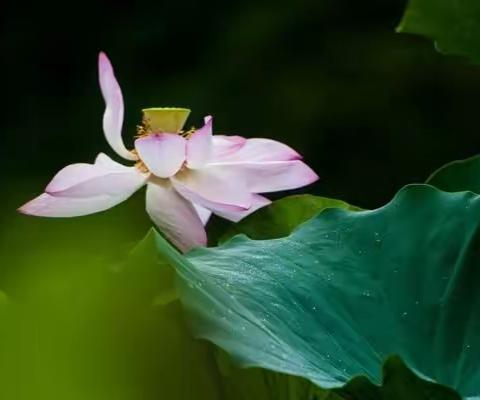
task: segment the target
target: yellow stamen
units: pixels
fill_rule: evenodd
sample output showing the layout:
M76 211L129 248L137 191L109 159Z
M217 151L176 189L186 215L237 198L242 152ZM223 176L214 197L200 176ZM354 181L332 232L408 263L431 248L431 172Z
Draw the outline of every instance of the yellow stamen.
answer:
M145 164L140 158L136 149L134 149L129 152L132 154L136 157L138 161L135 163L134 167L139 171L142 173L148 173L150 172L148 168Z
M179 134L180 135L187 139L191 137L196 130L196 129L193 125L189 130L185 131L180 131Z
M148 173L150 172L148 168L142 160L140 160L135 163L135 168L142 173Z
M163 133L176 134L180 135L186 139L190 138L196 130L193 126L187 131L182 130L184 123L190 112L188 109L176 108L152 108L143 110L143 116L141 124L136 127L135 139L147 137L146 136ZM135 156L138 161L134 165L136 169L142 173L150 173L149 169L139 156L138 152L135 149L130 152ZM181 170L186 168L184 164L181 169Z

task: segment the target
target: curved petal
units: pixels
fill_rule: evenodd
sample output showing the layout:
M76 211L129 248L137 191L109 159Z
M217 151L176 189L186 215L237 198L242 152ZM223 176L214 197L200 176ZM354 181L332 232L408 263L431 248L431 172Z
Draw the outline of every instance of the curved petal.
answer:
M126 170L127 170L131 167L128 167L117 162L111 159L110 157L103 153L99 153L96 158L94 164L98 166L102 167L106 169L121 170L119 171Z
M237 222L261 208L270 204L272 202L265 197L257 194L252 194L252 203L251 207L247 210L241 211L229 211L231 212L224 211L220 211L216 212L217 215L233 222Z
M148 175L141 174L134 168L125 167L113 161L103 154L99 154L95 164L74 164L66 167L55 176L47 187L46 192L19 208L20 212L31 215L51 217L72 217L90 214L108 209L124 201L145 184Z
M179 174L173 178L171 180L176 190L183 196L195 204L202 206L214 212L219 211L242 211L250 208L251 204L251 196L242 182L233 182L218 169L204 168L200 170L190 170Z
M243 147L248 139L238 136L214 135L212 138L212 149L211 162L225 161L232 155Z
M182 166L185 160L186 154L186 140L181 136L174 134L163 133L165 134L155 134L140 138L135 141L135 146L140 158L151 172L155 175L161 178L167 178L176 174Z
M204 225L206 225L212 213L211 211L203 207L192 203L203 224Z
M129 160L135 160L136 158L125 146L121 136L124 114L124 104L121 89L115 77L112 65L105 53L101 52L98 59L99 81L102 94L106 106L103 118L103 129L107 141L114 151L122 157Z
M36 216L51 217L74 217L87 215L103 211L113 207L127 199L130 196L118 196L101 195L93 197L83 198L57 197L44 193L21 207L17 210L24 214Z
M149 175L140 173L135 167L126 167L109 159L105 154L100 154L97 159L95 164L73 164L66 167L56 174L45 190L49 194L56 197L89 198L99 196L110 196L114 197L119 196L128 197L145 184Z
M197 246L205 246L207 242L207 237L201 220L193 206L190 202L179 195L168 181L151 183L147 184L146 203L146 208L148 213L153 221L158 227L181 251L186 252L191 248Z
M204 126L193 133L191 137L187 140L186 151L187 167L194 169L200 168L203 166L210 160L212 152L212 117L210 116L205 117L205 122Z
M305 186L314 182L319 179L318 175L307 165L303 162L299 160L291 161L253 162L238 162L209 164L208 169L215 170L217 174L221 174L226 177L231 181L237 182L241 182L246 186L248 191L254 193L263 193L294 189Z
M235 162L258 162L281 161L297 160L303 158L297 152L288 146L280 142L270 139L255 138L251 139L247 139L242 147L228 158L224 161Z

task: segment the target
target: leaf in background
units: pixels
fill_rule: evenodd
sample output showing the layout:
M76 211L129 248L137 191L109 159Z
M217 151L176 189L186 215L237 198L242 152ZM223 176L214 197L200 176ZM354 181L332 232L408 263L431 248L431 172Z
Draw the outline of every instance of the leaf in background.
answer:
M480 195L480 156L476 156L463 160L454 161L443 166L436 171L425 182L447 192L471 191Z
M343 201L334 199L309 195L292 195L273 202L268 206L261 209L241 221L237 224L231 226L227 232L220 238L220 243L224 242L237 234L242 233L253 239L270 239L282 237L289 235L297 226L311 218L323 210L329 208L341 208L351 210L360 210L358 207L352 206Z
M397 30L403 33L410 33L419 34L430 38L435 41L436 48L441 52L447 54L465 56L475 63L480 63L480 2L476 0L410 0L402 20Z
M354 212L338 209L327 210L302 225L287 238L257 241L239 235L219 248L196 249L185 257L168 249L166 243L158 241L159 248L176 267L183 281L181 297L190 312L193 325L198 336L210 340L229 353L243 366L260 367L303 377L325 388L342 387L355 375L365 375L376 384L381 384L380 365L389 355L397 354L419 375L455 389L465 397L479 395L480 379L480 293L477 287L480 279L478 234L480 209L480 198L470 192L446 193L426 185L404 187L387 206L372 211ZM397 393L397 399L427 399L431 390L424 395L415 390L418 385L406 385L404 394ZM437 385L438 399L456 398L451 391ZM386 385L393 385L396 379L389 379Z

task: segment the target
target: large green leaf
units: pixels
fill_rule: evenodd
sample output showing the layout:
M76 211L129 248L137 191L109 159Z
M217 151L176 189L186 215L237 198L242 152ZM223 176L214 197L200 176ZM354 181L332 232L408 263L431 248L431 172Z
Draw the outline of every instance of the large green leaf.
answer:
M183 257L159 241L159 248L176 266L182 280L182 298L189 310L197 335L210 340L227 351L243 366L254 366L304 377L322 387L331 388L344 386L353 376L364 375L377 385L381 383L381 362L396 353L419 375L455 389L464 397L480 395L480 373L478 361L480 353L480 293L477 289L480 273L479 236L480 198L470 192L446 193L427 185L405 187L388 205L373 211L354 212L338 209L329 209L305 223L287 238L255 241L240 235L218 248L198 249ZM422 385L420 393L405 374L390 381L404 386L403 392L394 390L390 397L370 391L370 398L408 399L457 398L449 389L435 386L436 393Z
M410 0L402 20L398 28L399 32L420 34L428 37L434 40L436 48L443 53L448 54L466 56L474 62L480 63L480 2L476 0Z
M115 308L124 312L125 324L128 332L123 331L121 337L116 339L123 343L126 338L131 347L137 353L130 368L142 371L137 378L139 391L148 391L150 398L165 398L171 400L311 400L311 394L318 394L318 400L343 400L338 395L326 394L306 380L260 369L249 370L241 369L231 363L229 357L222 353L209 343L193 338L184 321L184 315L175 286L175 271L156 250L156 240L163 241L153 228L142 242L136 247L125 263L117 268L113 280L109 286L115 288ZM125 357L124 346L118 346L115 351L116 356ZM135 332L132 338L128 331ZM143 332L139 338L138 331ZM145 317L148 321L145 328ZM153 390L148 390L154 384Z
M87 399L146 400L154 399L183 400L305 400L310 392L317 391L310 382L263 370L247 370L234 367L227 358L216 355L216 348L210 343L192 338L186 323L174 284L174 271L157 252L155 242L157 234L153 231L131 250L149 222L138 217L145 204L139 196L139 202L125 204L109 212L77 220L32 219L16 214L11 204L12 213L0 223L0 251L2 258L0 269L0 388L0 398L16 400L46 399L81 400ZM139 210L128 209L138 205Z
M220 242L224 242L237 234L242 233L253 239L271 239L286 236L292 232L297 226L313 217L315 215L327 208L341 208L351 210L360 210L359 208L340 200L316 196L306 194L304 195L294 195L283 198L274 202L268 206L261 209L236 224L232 225L228 231L222 237Z
M464 191L468 190L480 194L480 156L476 156L463 160L454 161L443 166L436 171L428 178L427 183L432 185L442 190L450 192Z
M340 395L322 389L305 379L284 374L260 368L250 369L239 368L236 364L232 363L229 357L223 352L211 346L209 356L215 357L218 376L217 385L222 395L221 400L248 400L252 399L265 400L344 400ZM182 263L184 259L160 234L152 230L145 240L149 243L153 240L157 242L157 247L161 249L162 261L167 259L172 263ZM190 361L191 357L183 357L184 351L173 346L170 358ZM169 274L167 280L169 289L174 287L170 285L173 276ZM174 400L183 398L174 393L168 398ZM184 384L191 385L185 378L181 374L176 377L184 380ZM178 319L184 315L178 309L175 314ZM211 366L204 358L205 369L208 371ZM188 336L188 330L183 329L181 333ZM206 346L201 342L195 341L198 346ZM202 399L200 392L194 399ZM174 295L176 305L178 302L178 296ZM173 274L173 269L168 268L169 272ZM150 250L147 254L151 254ZM197 390L193 387L193 391Z
M411 371L398 356L394 356L387 358L382 369L383 378L381 387L373 384L364 376L357 376L340 389L334 390L334 392L349 400L460 400L459 395L453 390L437 384L424 380Z

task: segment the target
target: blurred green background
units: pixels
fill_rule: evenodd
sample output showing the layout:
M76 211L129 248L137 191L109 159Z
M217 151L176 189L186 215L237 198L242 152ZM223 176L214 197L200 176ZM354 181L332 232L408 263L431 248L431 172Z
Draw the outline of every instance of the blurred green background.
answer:
M57 170L72 162L92 162L100 150L111 155L100 126L104 107L97 83L97 53L103 49L110 57L123 90L126 106L125 141L131 145L141 108L152 106L181 106L193 109L189 124L198 125L204 115L215 115L215 132L281 140L298 150L322 178L314 185L299 191L339 198L367 209L385 204L403 184L424 181L431 172L445 162L480 153L478 102L480 91L480 68L463 59L439 55L430 41L422 38L394 33L406 1L386 0L208 1L137 1L126 4L112 1L52 2L8 2L1 7L2 92L3 114L0 138L0 193L2 197L0 216L0 286L10 302L21 305L22 310L0 323L2 332L0 398L16 399L49 398L56 392L65 398L123 398L151 398L145 393L155 393L159 355L155 334L165 329L152 329L149 318L131 328L128 322L139 310L122 315L122 296L116 296L111 310L103 301L106 289L97 282L107 260L117 260L146 233L151 224L144 212L143 192L111 211L76 219L37 219L16 214L16 208L41 192ZM124 379L132 371L141 371L136 378ZM120 348L130 349L120 363ZM107 313L110 323L99 324ZM137 293L150 278L133 290ZM103 365L93 373L90 366ZM104 350L113 339L116 345ZM15 391L27 384L25 391Z

